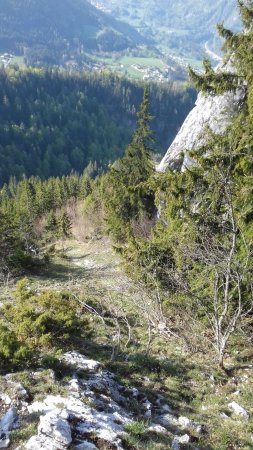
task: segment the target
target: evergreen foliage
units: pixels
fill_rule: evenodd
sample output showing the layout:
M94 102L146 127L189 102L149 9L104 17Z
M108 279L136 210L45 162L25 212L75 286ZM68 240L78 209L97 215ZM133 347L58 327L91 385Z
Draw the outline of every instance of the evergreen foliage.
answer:
M25 244L20 235L17 228L12 221L12 217L7 214L3 214L0 210L0 282L7 278L12 274L10 273L15 273L22 268L26 268L26 269L30 266L31 260L30 256L26 253L25 248Z
M47 222L45 228L45 230L48 235L52 240L54 238L52 237L57 237L59 230L59 226L57 218L55 213L54 210L50 210L47 217Z
M16 286L16 299L15 304L5 304L1 311L0 332L0 344L1 368L7 365L9 369L25 366L39 366L44 353L54 351L68 347L75 338L80 339L84 334L88 335L88 322L77 307L76 303L68 293L56 293L52 291L47 291L39 293L33 292L28 283L28 279L21 279Z
M59 235L65 238L69 238L71 235L71 230L72 224L71 226L71 221L66 211L62 211L62 212L59 218Z
M123 158L114 163L107 177L106 202L108 228L113 237L119 241L124 240L132 234L131 229L131 225L134 220L138 220L141 216L145 216L150 219L153 217L155 211L154 200L154 193L147 187L146 182L154 171L154 167L150 156L153 140L150 125L151 117L149 113L149 100L147 86L144 91L143 99L138 114L137 127L133 135L132 140L126 149Z
M135 125L135 113L143 93L143 85L130 82L126 79L105 73L99 74L93 72L73 73L57 70L41 69L29 69L23 70L13 67L6 70L0 69L0 186L9 181L11 176L21 179L24 175L27 177L38 176L45 180L51 176L60 176L68 174L73 170L79 173L91 162L97 165L97 170L106 167L108 163L122 156L124 148L128 144ZM151 89L151 97L152 113L158 117L154 127L159 135L159 150L165 148L171 141L193 103L195 98L195 91L180 84L171 83L167 85L152 84Z

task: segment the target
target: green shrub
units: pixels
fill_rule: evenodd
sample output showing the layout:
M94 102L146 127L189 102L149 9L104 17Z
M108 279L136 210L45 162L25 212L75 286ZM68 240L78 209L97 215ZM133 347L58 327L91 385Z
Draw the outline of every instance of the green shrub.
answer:
M125 431L130 434L138 437L142 435L146 432L147 427L144 421L135 421L137 422L132 422L128 424L125 425L124 430Z
M11 443L16 444L25 441L29 440L31 436L35 435L37 431L37 423L30 423L24 428L11 431L10 435L10 439Z
M29 359L30 363L41 360L42 352L55 352L60 349L64 349L71 344L74 339L82 337L87 328L87 320L81 314L77 308L77 304L68 293L58 293L49 290L38 294L34 293L29 287L27 279L23 279L17 283L16 294L16 304L6 304L2 309L2 321L0 324L0 356L3 361L10 364L14 364L19 361Z
M72 336L82 335L85 324L84 320L77 317L77 312L76 304L68 293L58 293L48 290L41 293L37 294L30 290L26 278L18 283L16 291L17 301L15 305L8 305L3 308L4 315L8 322L12 324L12 329L16 336L18 341L25 344L31 349L35 348L64 347Z
M28 269L31 267L32 261L32 257L25 252L21 247L18 247L9 259L8 261L12 270Z
M28 347L19 342L14 332L10 330L2 323L0 323L0 354L1 364L2 368L9 368L9 370L12 368L18 367L21 365L31 357L31 353L29 351Z

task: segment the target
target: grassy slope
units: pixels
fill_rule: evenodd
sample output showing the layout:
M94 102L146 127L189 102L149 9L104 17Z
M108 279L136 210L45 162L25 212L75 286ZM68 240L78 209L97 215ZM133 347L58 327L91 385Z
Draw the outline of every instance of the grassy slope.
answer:
M134 343L127 348L124 348L128 332L123 330L120 352L115 360L111 362L111 342L117 338L113 322L108 316L106 326L102 325L101 320L93 316L92 321L96 337L93 342L86 342L85 353L94 358L102 360L117 376L122 383L135 385L152 399L152 392L160 392L165 395L168 403L178 414L189 417L206 426L206 432L197 443L198 449L223 450L252 449L251 433L252 421L247 422L229 411L228 404L234 400L252 413L251 393L253 385L252 354L249 349L244 355L235 352L226 362L235 368L228 377L217 369L211 355L205 355L201 353L189 354L179 343L172 340L166 341L154 333L149 355L145 354L148 337L148 330L134 303L139 301L139 288L126 275L121 266L121 259L113 252L110 241L106 238L92 238L79 241L74 238L57 244L58 255L53 258L46 271L31 277L32 284L38 291L47 288L58 290L68 290L82 297L84 301L97 307L103 305L106 310L121 317L134 318ZM168 449L168 443L146 442L143 435L143 439L133 437L136 449ZM138 416L138 404L132 405ZM60 256L64 249L64 257Z

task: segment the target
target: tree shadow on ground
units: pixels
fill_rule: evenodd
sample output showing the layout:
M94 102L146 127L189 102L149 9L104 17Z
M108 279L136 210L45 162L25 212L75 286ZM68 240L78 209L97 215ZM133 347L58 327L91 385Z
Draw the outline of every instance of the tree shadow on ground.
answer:
M39 277L41 280L48 281L66 282L75 279L79 280L84 278L86 270L84 268L76 266L71 266L66 263L56 262L51 262L39 272Z
M99 267L92 267L82 266L70 264L67 259L63 261L51 262L46 266L42 267L36 274L37 278L43 282L68 283L66 282L74 283L72 282L80 283L83 279L84 281L91 280L100 280L108 278L108 276L113 275L113 271L115 267L113 263L108 263L107 265Z

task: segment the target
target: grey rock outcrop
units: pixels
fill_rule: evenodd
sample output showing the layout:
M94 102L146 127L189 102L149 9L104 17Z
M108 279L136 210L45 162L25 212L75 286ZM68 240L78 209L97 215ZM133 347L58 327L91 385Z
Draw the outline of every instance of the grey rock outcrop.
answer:
M76 366L77 368L82 370L83 369L85 370L94 371L98 370L101 365L99 362L92 360L87 358L75 351L71 351L73 352L68 352L63 355L62 360L64 362L67 364Z
M82 443L76 446L75 445L75 450L98 450L98 448L93 444L87 441L83 441Z
M185 120L175 139L170 146L162 160L157 167L157 172L165 172L169 167L173 170L179 170L184 167L188 167L193 163L188 153L191 150L200 148L206 142L207 134L207 127L217 134L223 134L232 119L239 110L241 101L245 94L244 89L242 88L235 93L230 91L222 95L206 95L199 93L194 107ZM234 72L230 62L225 65L220 65L216 71Z

